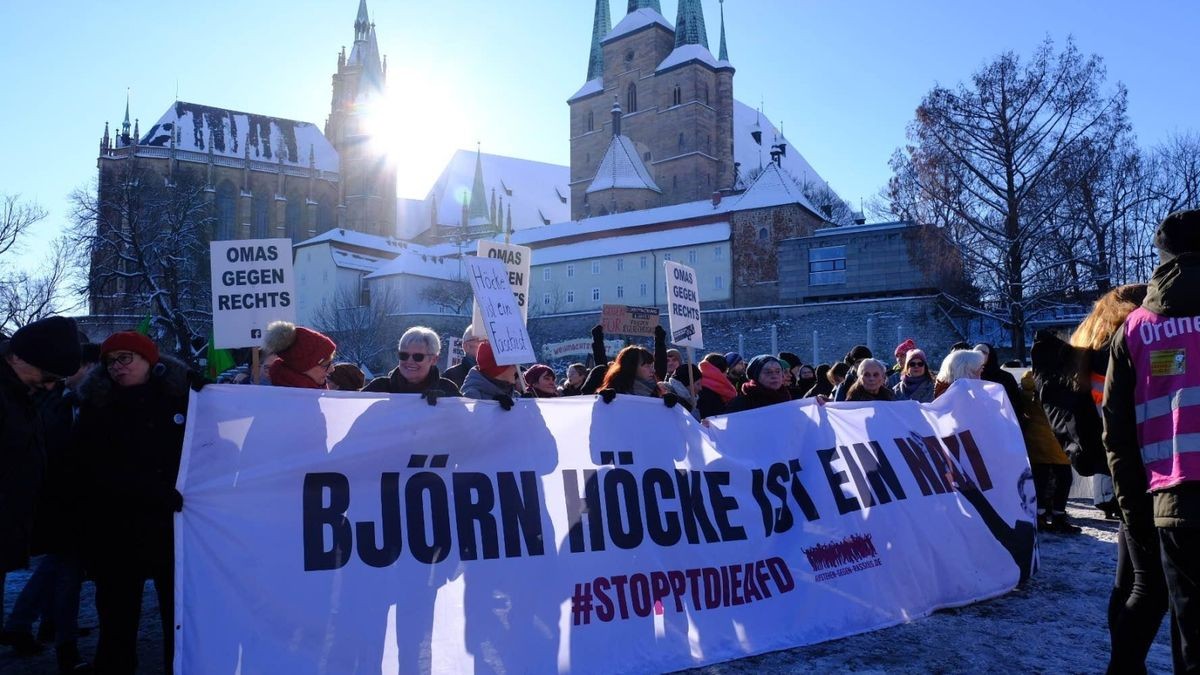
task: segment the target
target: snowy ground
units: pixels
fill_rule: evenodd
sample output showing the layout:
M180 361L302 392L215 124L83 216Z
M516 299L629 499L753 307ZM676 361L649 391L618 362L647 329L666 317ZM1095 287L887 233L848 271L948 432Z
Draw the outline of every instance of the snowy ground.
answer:
M908 624L835 641L716 665L692 673L717 674L819 672L888 673L1026 672L1097 673L1105 670L1109 650L1105 610L1114 573L1116 527L1091 508L1072 507L1071 515L1084 529L1084 534L1072 537L1049 535L1040 537L1041 570L1028 584L1003 597L957 609L943 611ZM159 673L161 631L157 625L152 588L148 584L139 649L140 673ZM30 675L54 672L53 649L33 658L19 659L0 647L0 675ZM1146 663L1151 673L1170 673L1171 666L1169 639L1165 623ZM9 574L5 596L5 616L28 575ZM80 625L96 625L91 584L86 585ZM87 656L95 652L95 631L80 640L81 651Z

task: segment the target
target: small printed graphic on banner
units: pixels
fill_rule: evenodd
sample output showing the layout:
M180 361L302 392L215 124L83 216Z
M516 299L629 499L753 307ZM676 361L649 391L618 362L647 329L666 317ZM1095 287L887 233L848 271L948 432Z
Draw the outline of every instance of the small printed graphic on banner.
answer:
M882 566L882 562L873 543L871 534L854 534L830 543L824 543L803 549L811 568L816 574L815 581L821 582L873 568Z

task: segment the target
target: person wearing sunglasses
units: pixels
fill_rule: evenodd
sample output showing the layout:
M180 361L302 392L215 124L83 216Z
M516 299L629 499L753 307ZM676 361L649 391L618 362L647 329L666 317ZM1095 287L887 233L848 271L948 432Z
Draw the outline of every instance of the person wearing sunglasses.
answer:
M900 381L891 388L896 401L905 401L909 400L924 403L933 402L935 386L935 379L929 369L926 355L922 349L910 349L903 358Z
M440 375L436 363L440 354L441 342L438 334L428 327L418 326L407 329L398 342L398 365L386 376L374 378L364 387L362 391L398 394L420 394L433 406L438 396L460 396L459 388L452 381Z
M320 332L285 321L276 321L268 325L264 338L264 350L276 357L267 368L271 385L297 388L326 389L327 376L333 367L337 346L334 341Z

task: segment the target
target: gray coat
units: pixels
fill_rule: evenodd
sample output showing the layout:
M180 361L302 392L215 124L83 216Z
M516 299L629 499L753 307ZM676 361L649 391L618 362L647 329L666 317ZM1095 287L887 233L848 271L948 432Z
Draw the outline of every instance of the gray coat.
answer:
M497 396L506 395L515 400L520 397L520 393L516 390L514 385L492 379L484 375L476 366L468 372L461 389L463 397L481 400L495 400Z

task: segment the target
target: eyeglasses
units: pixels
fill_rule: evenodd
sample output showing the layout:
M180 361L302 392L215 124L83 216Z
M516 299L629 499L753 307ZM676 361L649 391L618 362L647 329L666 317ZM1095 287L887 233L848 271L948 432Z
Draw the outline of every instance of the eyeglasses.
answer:
M401 362L407 361L411 359L414 362L419 363L423 362L428 355L423 353L412 353L404 351L399 351L398 355Z
M122 365L128 365L132 363L135 355L131 352L127 352L112 356L108 356L104 358L104 364L106 367L110 367L115 363Z
M922 361L911 361L907 364L909 368L916 367L924 367L926 364Z

